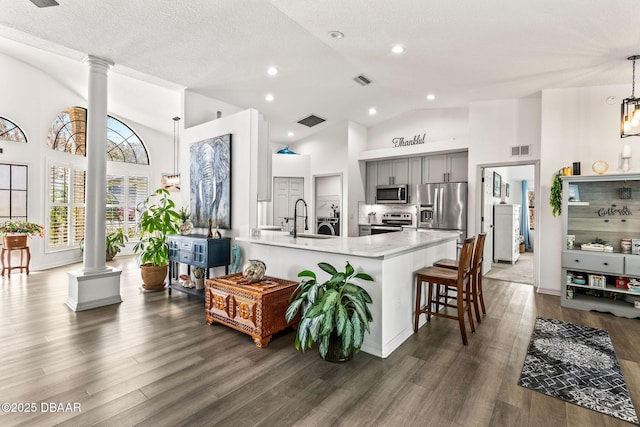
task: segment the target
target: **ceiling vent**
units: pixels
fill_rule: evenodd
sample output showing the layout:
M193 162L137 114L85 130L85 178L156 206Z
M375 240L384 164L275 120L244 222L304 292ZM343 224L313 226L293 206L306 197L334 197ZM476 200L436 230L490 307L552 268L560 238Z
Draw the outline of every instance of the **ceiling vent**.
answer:
M312 127L325 121L327 120L312 114L298 121L298 123L304 125L308 127Z
M531 155L531 145L523 145L521 146L512 146L511 149L511 156L527 156Z
M59 4L54 0L29 0L38 7L41 8L53 6L58 6Z
M362 86L366 86L370 84L371 84L371 80L366 77L363 75L358 75L353 79L354 81Z

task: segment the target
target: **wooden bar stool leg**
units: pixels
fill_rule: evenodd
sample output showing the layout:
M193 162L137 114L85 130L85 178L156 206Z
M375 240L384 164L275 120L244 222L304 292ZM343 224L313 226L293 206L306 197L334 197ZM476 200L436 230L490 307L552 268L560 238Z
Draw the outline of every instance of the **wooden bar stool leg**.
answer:
M463 343L466 346L468 342L466 330L464 319L464 304L461 297L457 297L457 309L459 325Z
M482 284L482 276L480 271L478 274L477 286L477 290L479 297L479 302L481 306L483 315L487 316L486 315L485 303L484 302Z
M473 276L472 277L472 282L473 286L472 291L473 304L476 317L478 324L482 323L481 322L481 319L479 305L479 300L478 285L477 280L475 275Z
M421 313L421 303L420 305L421 297L421 293L422 283L421 276L417 274L416 281L416 303L415 307L414 326L414 333L417 333L418 329L419 321L419 317Z
M430 322L433 303L433 284L432 282L428 282L428 301L426 306L428 311L427 312L427 321ZM436 305L437 307L437 302Z
M471 299L470 301L471 295L472 279L470 279L470 281L467 286L466 291L467 311L469 319L470 327L472 333L475 333L475 328L471 306L472 306Z

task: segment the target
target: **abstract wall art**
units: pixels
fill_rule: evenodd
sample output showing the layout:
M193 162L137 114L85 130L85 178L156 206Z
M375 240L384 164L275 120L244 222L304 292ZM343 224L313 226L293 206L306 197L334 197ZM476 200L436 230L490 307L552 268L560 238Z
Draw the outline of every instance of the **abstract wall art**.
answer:
M190 147L190 207L192 214L192 221L195 227L208 228L208 219L212 219L213 226L222 229L231 229L231 133L193 143Z

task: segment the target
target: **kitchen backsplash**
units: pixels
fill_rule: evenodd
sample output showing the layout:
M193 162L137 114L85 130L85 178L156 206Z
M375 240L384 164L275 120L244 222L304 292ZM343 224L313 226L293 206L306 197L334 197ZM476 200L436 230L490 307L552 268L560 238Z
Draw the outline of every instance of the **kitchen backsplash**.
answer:
M417 211L416 205L410 204L397 205L383 204L367 204L364 202L359 202L358 209L358 220L359 224L381 223L383 213L396 212L410 213L412 216L412 225L416 225ZM369 216L369 213L376 214ZM368 220L370 216L372 220Z

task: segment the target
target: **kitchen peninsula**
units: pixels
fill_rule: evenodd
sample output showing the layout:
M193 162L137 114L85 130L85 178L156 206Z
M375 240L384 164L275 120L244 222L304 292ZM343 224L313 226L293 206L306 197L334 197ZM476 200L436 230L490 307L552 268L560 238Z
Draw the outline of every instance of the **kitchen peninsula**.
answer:
M329 277L316 266L320 262L327 262L342 270L348 260L357 271L366 272L374 278L374 282L361 282L374 300L370 307L374 319L370 324L370 333L365 335L362 350L376 356L385 358L413 334L413 313L415 289L415 271L442 258L455 258L457 231L406 231L368 236L354 237L299 235L296 239L286 233L262 231L259 236L237 237L238 241L250 243L246 259L259 259L267 263L267 275L298 281L297 274L306 268L315 271L321 281ZM422 323L427 322L423 316Z

